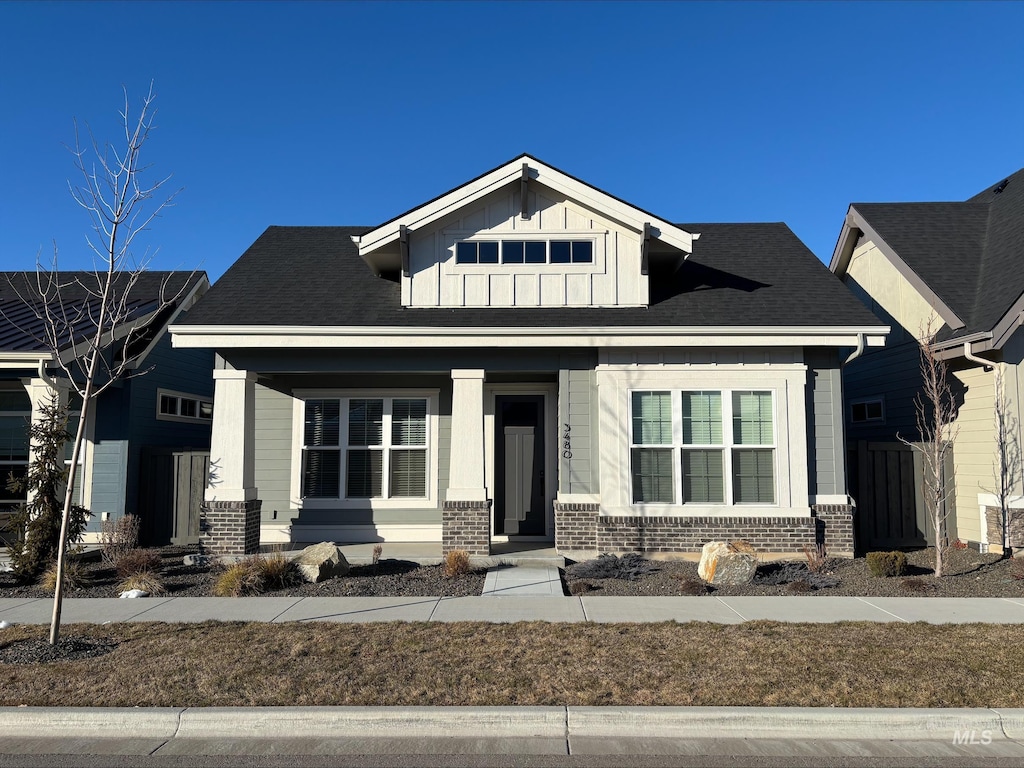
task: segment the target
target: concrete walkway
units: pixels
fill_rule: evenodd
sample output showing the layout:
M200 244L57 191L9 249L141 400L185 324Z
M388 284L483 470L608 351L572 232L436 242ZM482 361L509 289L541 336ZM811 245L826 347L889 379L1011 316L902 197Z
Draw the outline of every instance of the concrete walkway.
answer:
M528 596L564 597L559 568L555 566L517 566L501 565L490 568L487 573L481 596Z
M752 620L818 623L844 621L1024 624L1024 598L873 598L809 596L777 597L617 597L595 596L566 597L514 594L515 582L498 582L487 597L251 597L247 598L175 597L127 599L109 598L70 598L63 601L63 621L95 623L138 621L156 622L243 621L281 622L298 621L370 622L391 621L482 621L499 623L521 621L578 622L619 622L700 621L729 624ZM0 600L0 620L18 624L47 624L51 619L52 600L4 598Z

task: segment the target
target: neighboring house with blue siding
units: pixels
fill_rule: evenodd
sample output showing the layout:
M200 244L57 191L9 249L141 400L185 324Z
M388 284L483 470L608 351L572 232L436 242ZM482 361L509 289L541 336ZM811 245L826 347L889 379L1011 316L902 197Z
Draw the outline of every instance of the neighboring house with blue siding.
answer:
M187 315L188 310L210 288L205 273L145 272L132 290L134 309L124 327L114 332L119 344L128 344L135 358L128 377L114 383L95 402L86 427L86 440L75 490L76 501L92 512L85 540L97 539L103 519L116 519L126 514L138 514L146 540L152 543L195 540L199 529L186 530L175 516L174 501L182 482L170 475L180 457L209 451L213 406L212 355L210 351L173 349L167 327ZM39 320L22 299L27 273L0 273L0 473L5 481L0 490L0 506L8 509L25 498L5 489L8 474L22 475L31 457L26 425L38 415L39 407L55 393L70 404L72 415L71 432L77 425L75 402L63 373L39 338ZM78 307L89 298L74 291L74 273L60 273L69 285L64 298ZM170 305L157 312L163 295L177 297Z
M835 279L785 224L675 224L632 205L525 154L377 227L269 227L172 332L176 348L216 350L214 423L202 545L214 553L252 553L261 542L433 541L480 556L513 542L548 542L564 552L627 551L698 551L708 540L746 538L758 549L795 552L823 540L833 555L852 554L852 514L846 483L840 367L855 349L883 344L888 329Z

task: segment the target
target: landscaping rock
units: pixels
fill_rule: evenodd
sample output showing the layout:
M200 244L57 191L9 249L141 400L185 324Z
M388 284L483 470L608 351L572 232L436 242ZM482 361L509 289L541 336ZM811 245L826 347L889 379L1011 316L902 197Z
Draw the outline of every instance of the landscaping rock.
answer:
M733 586L749 584L753 581L757 568L757 556L751 551L738 551L733 545L723 542L710 542L702 547L702 555L697 574L706 582L720 586Z
M311 583L317 583L349 574L350 566L341 550L336 544L329 542L323 542L306 548L293 560L304 581Z

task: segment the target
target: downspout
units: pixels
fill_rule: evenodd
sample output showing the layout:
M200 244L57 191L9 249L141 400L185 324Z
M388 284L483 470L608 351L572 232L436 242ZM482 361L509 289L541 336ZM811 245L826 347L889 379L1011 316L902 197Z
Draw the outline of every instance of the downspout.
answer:
M38 365L38 375L54 392L58 391L57 384L48 374L45 369L46 364L46 360L39 360Z
M843 366L847 365L862 355L865 348L865 333L857 333L857 344L856 348L850 356L844 361Z
M963 354L966 359L972 362L982 365L986 371L992 370L994 366L993 362L975 355L971 350L971 342L967 341L963 343Z

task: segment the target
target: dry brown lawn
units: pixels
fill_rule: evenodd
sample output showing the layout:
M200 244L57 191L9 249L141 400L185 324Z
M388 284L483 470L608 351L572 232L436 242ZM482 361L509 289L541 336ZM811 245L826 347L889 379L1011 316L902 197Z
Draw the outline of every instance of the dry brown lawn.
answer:
M0 664L0 705L131 706L426 705L712 705L962 707L1024 707L1018 627L993 625L801 624L754 622L731 626L700 623L621 624L473 623L281 624L207 622L199 624L72 625L64 628L64 635L113 639L118 645L113 652L97 658L42 664ZM45 636L45 627L18 626L2 631L0 646Z

